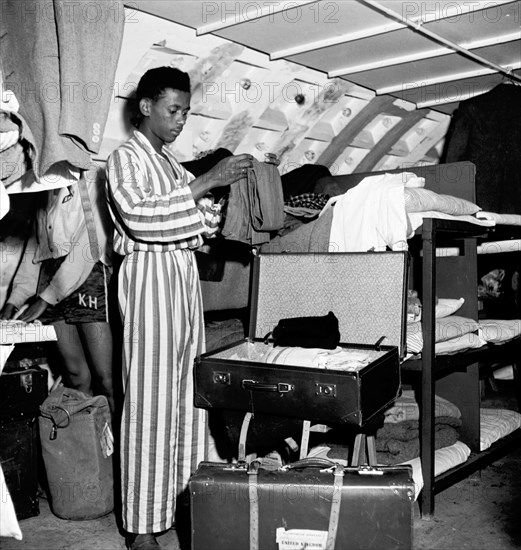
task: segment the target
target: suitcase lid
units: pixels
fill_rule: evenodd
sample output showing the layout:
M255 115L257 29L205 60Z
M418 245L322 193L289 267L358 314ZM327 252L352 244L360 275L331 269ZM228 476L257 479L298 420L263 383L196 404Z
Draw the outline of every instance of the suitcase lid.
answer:
M381 344L387 346L396 346L402 359L405 349L405 332L407 300L408 252L356 252L352 253L262 253L254 258L252 278L249 337L261 338L274 329L281 318L327 315L330 310L339 318L340 342L370 345Z

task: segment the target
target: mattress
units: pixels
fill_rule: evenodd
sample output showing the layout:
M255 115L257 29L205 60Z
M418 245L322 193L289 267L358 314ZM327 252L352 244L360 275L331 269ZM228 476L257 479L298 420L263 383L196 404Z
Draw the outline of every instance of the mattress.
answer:
M470 448L464 443L459 441L450 446L439 449L434 452L434 473L435 477L465 462L470 457ZM403 463L408 464L412 466L413 471L412 475L415 487L415 501L424 485L420 458L418 457Z
M483 451L489 448L493 443L513 432L521 427L521 414L515 411L504 409L496 409L482 408L480 411L480 450Z

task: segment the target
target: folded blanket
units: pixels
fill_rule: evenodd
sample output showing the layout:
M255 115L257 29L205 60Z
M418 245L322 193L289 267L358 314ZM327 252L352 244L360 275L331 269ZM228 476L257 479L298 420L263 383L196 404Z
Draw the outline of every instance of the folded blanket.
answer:
M388 450L388 442L397 440L404 442L419 439L420 433L418 420L409 420L397 423L384 423L383 427L377 430L376 437L376 449L382 451ZM435 429L436 433L442 430L446 427L450 427L456 429L460 427L462 423L461 419L448 416L450 417L439 417L435 418Z
M380 450L377 436L376 441L376 447L377 463L380 465L393 465L412 460L419 457L420 451L419 439L407 441L391 440L385 450ZM341 462L347 465L347 459L350 455L350 451L349 446L335 443L329 442L326 444L322 444L310 450L308 457L323 457L337 462ZM453 427L445 425L440 425L435 435L435 451L448 448L457 443L460 443L458 431Z
M420 416L420 411L413 390L404 390L401 395L390 408L385 411L385 423L401 423L404 421L418 421ZM442 397L435 395L435 419L441 417L450 417L458 419L461 418L461 413L457 406Z
M376 442L377 460L379 464L391 465L414 459L420 455L420 442L419 438L406 441L402 441L397 439L389 439L386 443L385 447L381 449L381 443L377 434ZM434 440L435 450L447 447L456 443L459 439L459 433L455 428L447 425L438 425L435 430L435 438Z

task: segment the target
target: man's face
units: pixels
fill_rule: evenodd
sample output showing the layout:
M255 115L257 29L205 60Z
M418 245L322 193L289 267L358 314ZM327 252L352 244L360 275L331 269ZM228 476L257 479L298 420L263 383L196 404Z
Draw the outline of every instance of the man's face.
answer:
M149 99L144 99L147 103L148 117L148 124L149 128L155 136L165 143L171 143L176 139L183 129L190 107L191 93L168 88L163 93L155 102Z

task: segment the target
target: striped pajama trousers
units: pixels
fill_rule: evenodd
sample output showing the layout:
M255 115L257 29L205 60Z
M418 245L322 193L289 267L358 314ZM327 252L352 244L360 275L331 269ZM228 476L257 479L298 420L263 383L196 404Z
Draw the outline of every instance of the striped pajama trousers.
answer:
M193 366L196 355L204 351L204 327L199 279L194 255L189 249L163 252L135 251L123 260L119 277L119 304L124 325L123 360L123 386L125 391L121 430L121 467L123 527L130 533L157 533L168 529L173 525L177 498L187 486L188 479L200 461L205 459L207 442L206 411L193 407Z

